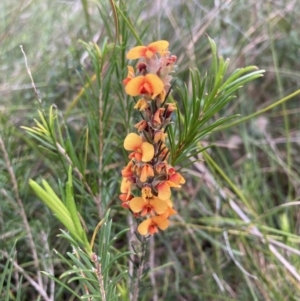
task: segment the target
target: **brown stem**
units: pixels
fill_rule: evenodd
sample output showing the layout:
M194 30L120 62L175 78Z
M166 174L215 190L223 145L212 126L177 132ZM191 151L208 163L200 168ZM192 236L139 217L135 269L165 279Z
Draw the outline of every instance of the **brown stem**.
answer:
M91 259L95 265L95 273L96 273L99 285L99 287L101 295L102 301L106 301L106 294L105 290L103 277L102 273L102 269L101 264L100 264L96 254L94 252L91 256Z

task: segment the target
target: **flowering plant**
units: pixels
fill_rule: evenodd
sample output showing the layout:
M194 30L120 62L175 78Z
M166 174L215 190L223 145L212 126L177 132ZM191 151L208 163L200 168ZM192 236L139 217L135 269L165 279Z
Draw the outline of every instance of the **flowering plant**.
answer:
M180 188L186 181L177 167L181 163L190 164L199 159L197 155L206 149L199 144L203 138L211 132L215 131L235 116L226 116L216 120L214 116L234 98L234 92L244 84L261 76L263 72L252 66L234 71L230 76L225 76L229 62L218 57L214 41L208 38L212 51L212 68L202 77L197 69L191 71L191 92L185 87L176 88L178 103L170 96L174 85L173 75L177 58L168 51L169 43L164 40L151 43L147 46L136 46L127 53L128 60L140 59L135 67L127 66L127 77L122 81L126 94L134 98L135 103L134 107L142 117L134 126L136 132L130 132L124 139L123 146L129 153L127 165L121 171L122 177L120 198L122 207L127 208L139 222L137 230L141 237L142 252L131 249L139 261L135 280L134 268L129 268L132 296L131 300L137 300L146 261L148 237L169 227L169 218L177 213L171 200L171 188ZM117 257L130 254L132 260L134 255L130 252L110 257L109 249L116 237L128 230L124 229L114 238L109 239L112 222L109 218L110 195L103 182L105 150L112 139L109 139L112 132L106 120L112 106L109 98L110 81L113 65L109 67L111 71L105 74L107 54L114 49L104 43L102 50L96 45L84 44L93 62L99 90L91 95L99 95L98 102L86 92L88 125L84 136L84 156L78 153L65 125L67 132L63 133L56 107L51 105L48 116L43 109L39 112L40 121L35 120L36 126L30 128L25 126L26 131L39 142L41 146L51 154L51 159L58 161L65 172L65 187L59 183L61 198L54 190L48 182L43 180L41 185L31 179L29 185L55 215L69 232L62 231L62 236L70 241L76 253L76 257L70 254L71 260L83 270L73 270L83 283L82 289L86 296L98 295L100 287L100 300L109 300L109 296L116 296L115 275L111 275L107 272ZM83 220L77 206L78 197L83 199L90 198L96 206L100 220L95 228L92 238L88 239ZM96 151L89 157L98 159L98 167L94 175L90 176L91 171L87 170L88 152ZM95 243L96 235L99 230L101 238ZM97 244L99 251L94 251Z
M171 74L174 70L174 65L176 61L176 56L172 55L168 50L169 43L163 40L152 43L147 46L136 46L127 53L127 59L141 59L136 67L140 75L136 76L132 67L128 65L128 75L124 80L125 90L128 95L139 98L134 108L140 111L142 119L134 126L137 130L139 134L133 133L129 133L125 139L124 143L124 147L127 151L131 151L129 157L130 161L122 171L121 198L123 208L129 208L134 214L134 216L142 220L138 227L138 232L142 235L153 234L158 232L158 228L164 231L169 225L169 217L177 213L173 208L173 204L170 199L171 195L171 188L175 187L179 188L185 183L184 179L168 161L169 157L169 151L165 143L166 137L166 128L171 122L171 117L172 113L176 108L175 104L167 102L167 98L171 91L171 84L172 78ZM137 191L136 195L132 194Z
M141 235L152 235L160 230L165 230L169 225L169 217L177 213L173 208L173 203L170 199L171 195L171 188L179 188L185 183L185 179L172 164L180 162L192 157L204 150L199 144L200 140L211 131L234 117L222 118L207 126L208 121L233 98L233 92L243 84L261 75L262 71L254 71L257 67L252 66L236 72L223 83L223 79L229 62L217 57L215 43L209 38L210 43L213 53L213 63L210 77L202 80L198 71L192 72L193 86L193 94L190 101L187 92L183 94L179 91L183 105L183 112L180 111L176 103L167 101L172 89L172 76L177 58L168 51L169 41L162 40L154 42L146 46L138 46L131 49L127 54L127 59L133 60L139 59L136 68L137 76L132 66L128 66L128 73L123 82L127 94L133 97L138 97L134 108L140 111L141 120L134 125L139 134L129 132L124 142L124 148L130 152L128 165L122 169L121 195L119 197L122 202L122 206L131 210L135 217L139 219L140 223L137 229ZM173 111L177 111L177 125L173 131L169 126L172 122L172 115ZM166 144L166 136L169 137L170 150ZM255 72L242 76L250 71ZM207 83L207 91L204 90Z

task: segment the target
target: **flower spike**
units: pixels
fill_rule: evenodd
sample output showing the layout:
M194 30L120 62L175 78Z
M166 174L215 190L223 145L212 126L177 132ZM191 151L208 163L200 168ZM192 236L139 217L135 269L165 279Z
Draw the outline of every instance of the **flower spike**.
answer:
M128 74L123 82L127 95L140 97L133 108L139 111L143 119L134 125L139 134L129 132L124 141L124 148L130 152L129 157L130 161L121 171L123 178L121 185L121 206L131 210L133 216L141 220L137 229L140 235L152 235L168 228L169 224L169 217L177 213L170 198L172 187L180 188L185 181L183 177L168 162L169 151L165 143L167 136L164 128L171 123L171 116L176 107L173 103L166 103L166 99L171 91L172 72L177 58L168 52L169 42L162 40L143 46L136 46L127 53L127 59L141 59L136 66L137 77L133 68L128 65Z

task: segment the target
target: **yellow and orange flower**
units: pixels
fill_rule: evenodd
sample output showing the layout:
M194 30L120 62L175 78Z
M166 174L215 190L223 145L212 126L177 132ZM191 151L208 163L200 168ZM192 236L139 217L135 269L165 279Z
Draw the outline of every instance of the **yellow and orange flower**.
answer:
M137 161L140 161L147 162L151 161L154 156L154 149L153 145L147 142L144 142L142 138L136 134L135 133L131 133L129 134L128 134L124 141L124 147L126 150L133 151L129 156L130 159L133 158Z
M134 59L145 58L149 59L153 57L156 53L163 55L165 54L168 48L169 44L169 42L164 40L160 40L155 42L151 43L147 46L138 46L131 49L127 54L127 59L134 60Z
M152 235L156 233L158 233L158 227L160 230L164 230L168 228L169 224L169 220L165 218L162 216L154 216L143 221L138 227L138 231L141 235L145 235L149 234Z
M164 181L163 181L157 185L156 186L157 191L158 193L158 197L163 200L169 199L171 195L171 187L179 188L182 186L180 185L185 183L185 179L177 172L174 172L174 173L170 175L168 180Z
M143 75L135 77L131 79L127 83L125 87L125 90L127 94L134 97L134 96L143 95L149 95L153 99L162 92L164 88L164 84L160 78L155 74L146 74L148 75Z
M129 206L131 210L135 213L140 213L140 216L145 216L149 214L153 216L155 216L155 214L162 214L168 210L168 206L167 202L163 201L156 197L148 198L150 199L145 199L141 197L134 197L134 198L130 200Z

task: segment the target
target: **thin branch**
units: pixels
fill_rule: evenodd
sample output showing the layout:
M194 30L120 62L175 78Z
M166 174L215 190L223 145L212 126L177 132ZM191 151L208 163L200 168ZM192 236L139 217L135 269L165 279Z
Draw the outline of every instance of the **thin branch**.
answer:
M91 260L94 262L95 266L95 273L96 273L99 285L102 301L106 301L106 295L104 283L102 272L102 268L101 263L100 264L97 256L94 252L91 256Z
M157 288L155 276L155 273L153 272L155 265L155 245L154 236L153 236L151 237L150 238L150 244L149 248L150 253L149 258L149 266L152 272L150 273L150 277L152 288L152 300L154 301L158 301Z
M40 97L39 98L38 93L33 79L31 71L28 65L27 58L27 57L23 49L23 47L21 44L20 47L22 53L24 57L26 67L28 75L29 75L33 89L37 99L40 105L42 105L42 101Z
M141 245L142 243L142 255L140 258L140 263L137 271L137 275L135 280L133 292L133 296L132 301L137 301L138 299L139 294L140 284L144 269L146 256L147 246L147 244L145 239L143 236L142 240Z

